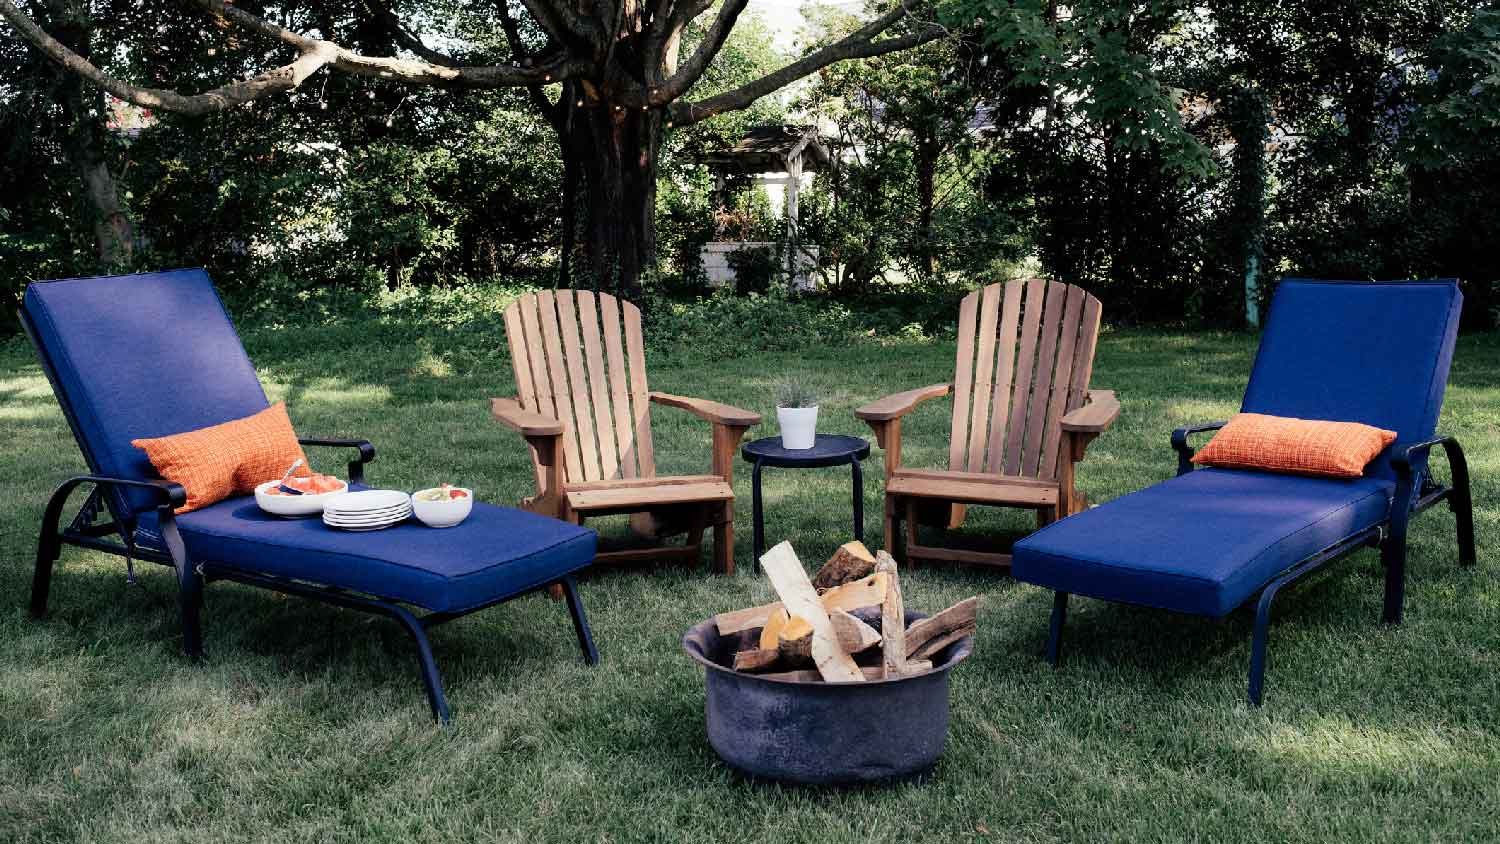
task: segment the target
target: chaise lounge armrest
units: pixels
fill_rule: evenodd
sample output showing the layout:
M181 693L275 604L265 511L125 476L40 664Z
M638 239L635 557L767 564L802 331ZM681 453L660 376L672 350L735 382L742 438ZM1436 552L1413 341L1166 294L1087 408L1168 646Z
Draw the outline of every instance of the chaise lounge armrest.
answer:
M1178 456L1178 476L1183 475L1193 470L1194 466L1191 461L1196 451L1188 443L1188 437L1193 434L1210 431L1215 431L1225 426L1228 420L1221 420L1213 422L1193 424L1176 429L1171 436L1171 444Z
M360 439L298 437L298 443L304 446L354 448L358 450L358 457L348 463L348 480L352 483L362 483L364 479L364 466L375 459L375 448L368 440Z
M159 506L165 506L173 510L186 505L186 490L181 484L163 479L135 479L119 478L97 475L82 475L72 477L60 484L53 494L53 499L60 505L71 491L83 484L153 490L157 493L160 501Z
M1061 430L1067 433L1090 434L1097 435L1107 430L1120 413L1120 404L1112 390L1090 390L1087 404L1067 414L1060 421Z
M654 391L648 394L648 398L652 402L685 410L705 420L716 424L734 427L749 427L757 424L763 419L760 414L710 400L675 395Z
M554 437L562 435L564 429L561 422L551 417L522 408L516 399L491 398L491 408L494 418L529 439L536 437Z
M855 410L856 417L869 423L878 423L900 418L913 410L924 401L945 396L951 392L953 387L952 383L939 383L890 395L867 404Z

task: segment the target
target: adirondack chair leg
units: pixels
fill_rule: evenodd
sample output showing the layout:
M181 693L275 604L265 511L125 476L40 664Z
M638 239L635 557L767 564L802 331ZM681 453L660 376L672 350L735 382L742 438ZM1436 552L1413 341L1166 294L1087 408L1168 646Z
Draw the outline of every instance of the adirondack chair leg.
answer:
M906 524L905 541L903 548L905 558L904 562L908 565L913 565L916 559L911 554L911 547L920 546L918 502L913 498L907 498L905 502L905 520Z
M589 665L596 665L598 661L598 654L582 604L578 594L575 578L570 576L563 579L560 584L556 584L566 595L569 610L580 646L584 654L585 662Z
M729 575L734 574L733 501L725 501L722 506L722 513L719 522L714 525L714 557L715 569L718 573Z
M1047 646L1046 661L1056 669L1060 662L1062 638L1066 619L1069 596L1068 592L1056 591L1054 595L1054 601L1050 621L1049 639Z
M895 503L888 495L884 504L883 526L883 537L884 547L895 559L904 562L906 558L899 547L899 521L895 513Z

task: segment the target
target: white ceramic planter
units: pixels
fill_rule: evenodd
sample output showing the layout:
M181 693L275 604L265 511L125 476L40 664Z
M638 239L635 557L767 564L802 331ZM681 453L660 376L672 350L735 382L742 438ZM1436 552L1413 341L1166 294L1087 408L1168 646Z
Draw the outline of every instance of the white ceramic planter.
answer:
M815 441L818 410L817 406L802 408L793 408L777 407L777 413L783 447L790 450L812 449Z

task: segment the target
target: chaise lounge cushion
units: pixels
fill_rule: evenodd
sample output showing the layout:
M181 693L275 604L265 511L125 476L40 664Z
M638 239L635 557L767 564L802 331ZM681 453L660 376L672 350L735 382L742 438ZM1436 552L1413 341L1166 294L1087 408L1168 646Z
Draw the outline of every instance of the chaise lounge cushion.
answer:
M1280 475L1205 467L1066 518L1015 543L1011 568L1017 580L1064 592L1194 614L1221 616L1241 605L1275 575L1310 555L1383 521L1388 516L1394 484L1387 480L1368 477L1348 480Z
M252 572L337 587L419 606L434 611L462 611L548 584L593 562L597 536L593 530L520 510L475 502L470 517L457 527L436 530L412 521L378 532L346 532L328 528L318 519L283 519L264 514L251 497L236 497L177 517L176 522L190 558L196 563L217 563ZM142 514L138 535L146 544L157 545L155 513Z
M146 479L158 477L144 451L130 444L133 439L166 436L250 416L270 406L258 377L214 288L203 269L193 269L105 278L86 278L33 283L26 288L23 306L37 336L38 345L57 376L59 393L74 413L79 443L91 469L112 477ZM118 502L132 511L155 505L153 495L136 491L125 493Z

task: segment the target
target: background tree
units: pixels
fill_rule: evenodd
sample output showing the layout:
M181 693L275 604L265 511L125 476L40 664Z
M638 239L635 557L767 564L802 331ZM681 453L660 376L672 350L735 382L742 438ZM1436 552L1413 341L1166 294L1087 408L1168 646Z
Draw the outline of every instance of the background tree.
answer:
M429 48L403 24L399 8L358 16L345 39L332 16L301 15L296 7L253 9L210 0L193 0L216 26L279 43L297 54L288 64L197 94L134 85L112 75L52 35L11 0L0 0L0 14L25 38L55 62L118 97L142 107L191 114L209 114L298 88L320 69L427 87L537 88L559 83L556 99L536 102L556 129L566 158L571 157L585 186L590 266L597 279L613 278L626 295L639 296L641 275L655 260L655 194L663 129L746 107L758 99L835 62L905 49L942 35L941 27L916 23L901 4L845 37L733 90L699 100L684 98L718 55L748 0L724 0L697 40L690 37L689 28L712 7L712 0L675 0L600 2L593 0L520 0L535 34L523 27L507 0L496 8L517 64L471 64ZM393 33L413 59L361 50L360 39L367 32ZM151 42L131 46L125 53L151 51ZM275 19L312 17L288 26Z

